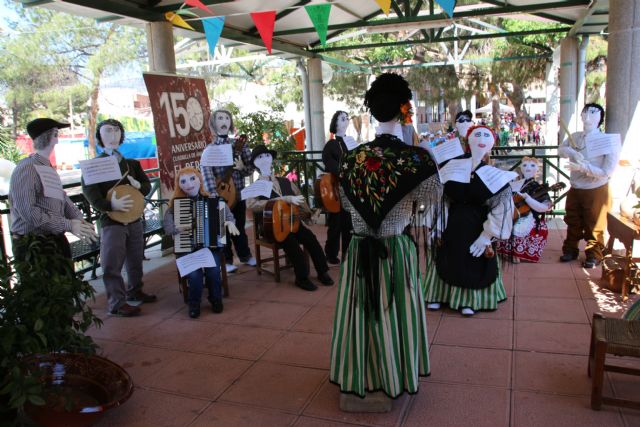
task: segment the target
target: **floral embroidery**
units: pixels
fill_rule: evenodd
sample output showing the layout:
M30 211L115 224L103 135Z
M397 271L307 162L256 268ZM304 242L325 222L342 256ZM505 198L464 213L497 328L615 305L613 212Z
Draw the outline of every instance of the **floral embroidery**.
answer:
M346 180L354 195L363 203L367 202L371 207L374 213L379 213L387 194L393 189L397 187L401 176L418 172L418 168L427 167L430 160L426 150L400 150L389 147L384 148L379 146L364 145L349 153L345 160L341 179Z

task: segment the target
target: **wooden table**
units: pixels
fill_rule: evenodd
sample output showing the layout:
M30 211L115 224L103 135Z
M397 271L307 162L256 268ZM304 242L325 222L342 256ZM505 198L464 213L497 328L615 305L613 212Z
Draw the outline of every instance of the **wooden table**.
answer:
M640 240L640 228L630 220L620 215L620 213L610 213L607 214L607 227L609 235L609 239L607 243L607 249L608 253L612 252L614 242L616 238L624 245L626 252L627 264L625 274L625 279L622 288L622 295L623 301L627 299L630 287L633 279L629 273L633 264L640 261L638 257L633 258L633 245L635 240Z

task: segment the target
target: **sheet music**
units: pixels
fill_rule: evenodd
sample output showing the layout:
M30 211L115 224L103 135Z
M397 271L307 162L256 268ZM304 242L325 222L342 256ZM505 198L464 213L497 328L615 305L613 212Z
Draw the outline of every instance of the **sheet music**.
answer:
M49 166L41 165L34 165L42 183L44 196L54 198L61 200L65 200L65 193L59 176L56 170Z
M215 260L211 252L207 247L176 259L176 263L180 276L183 277L196 270L201 268L216 267Z
M350 151L359 146L359 143L351 136L346 136L342 138L346 146L348 151Z
M612 153L620 147L620 134L614 134L595 132L593 132L585 136L586 145L589 158L592 158Z
M492 193L496 193L498 191L508 183L519 176L517 173L510 171L506 171L490 166L484 166L475 171L478 176Z
M438 172L442 183L446 183L448 181L454 181L464 183L469 183L470 181L471 170L472 166L471 159L455 159L449 161L444 167L440 168Z
M221 145L209 144L203 151L200 161L200 166L230 166L234 164L233 157L233 148L232 144L219 144Z
M431 151L435 161L439 164L464 154L459 138L453 138L431 148Z
M252 183L249 187L245 187L241 192L241 200L245 200L249 198L253 198L257 197L262 196L269 198L271 195L273 187L273 182L269 180L260 179Z
M116 156L108 156L106 157L98 157L88 160L79 160L83 180L86 185L90 185L108 181L120 180L123 177Z

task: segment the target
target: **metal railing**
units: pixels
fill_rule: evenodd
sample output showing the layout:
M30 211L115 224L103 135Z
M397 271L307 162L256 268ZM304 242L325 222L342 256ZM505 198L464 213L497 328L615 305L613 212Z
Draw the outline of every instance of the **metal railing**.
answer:
M536 157L542 161L541 179L544 183L550 180L550 184L569 181L569 175L560 168L560 160L557 154L557 146L525 146L521 147L495 147L492 152L492 158L496 166L504 169L513 170L519 166L521 158L525 156ZM310 206L316 206L314 198L314 183L316 178L325 171L321 158L321 151L287 151L279 154L276 166L285 167L289 172L294 171L297 176L293 181L298 185ZM83 213L87 221L95 223L97 215L82 194L80 182L75 182L63 186L72 199ZM160 193L160 181L158 177L151 177L152 189L149 195L145 215L161 220L161 205L164 200ZM548 215L563 215L566 190L551 195L554 209ZM9 217L8 196L0 196L0 215ZM6 260L7 248L2 229L2 223L0 220L0 250L2 258ZM152 169L144 171L149 175L155 175L160 169ZM154 241L151 246L159 243Z

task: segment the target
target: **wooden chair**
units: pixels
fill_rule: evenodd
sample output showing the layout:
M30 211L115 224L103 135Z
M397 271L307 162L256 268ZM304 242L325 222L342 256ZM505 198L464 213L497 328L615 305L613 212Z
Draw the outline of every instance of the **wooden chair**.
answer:
M640 369L605 364L606 354L612 354L617 356L640 357L640 321L628 320L605 317L596 312L593 316L591 340L588 367L588 373L592 378L591 408L598 411L603 404L640 409L640 401L634 401L625 399L602 396L604 373L606 371L640 376Z
M275 281L279 283L281 279L280 271L292 268L293 265L283 252L281 255L282 247L276 242L266 238L262 230L262 218L260 214L254 212L254 231L255 253L257 274L261 275L264 272L274 275ZM261 247L264 247L271 251L271 257L263 258L261 254ZM309 255L306 249L304 251L306 264L309 264ZM268 268L263 265L267 263L273 263L272 268ZM279 260L284 260L283 265Z
M220 256L220 261L222 266L221 270L222 278L222 283L223 297L229 297L229 293L227 276L225 255L221 251ZM184 303L187 304L188 302L188 283L186 277L181 277L178 275L179 290L183 297Z

